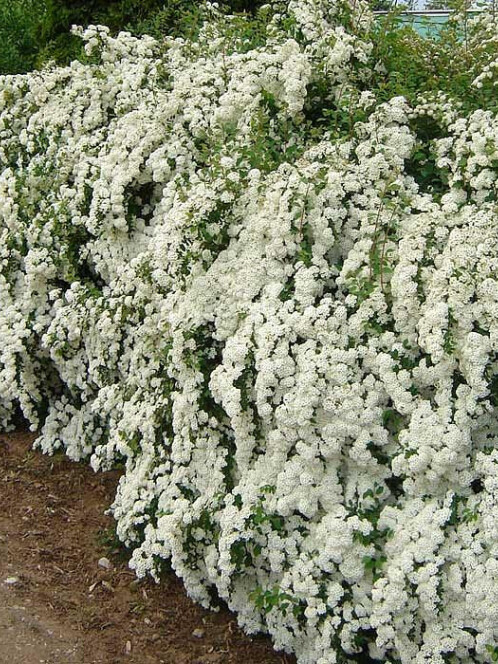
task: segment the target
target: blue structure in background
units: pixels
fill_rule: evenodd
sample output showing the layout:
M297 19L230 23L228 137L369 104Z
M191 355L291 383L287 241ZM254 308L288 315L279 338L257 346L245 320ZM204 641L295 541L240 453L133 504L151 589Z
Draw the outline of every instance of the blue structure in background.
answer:
M424 37L437 35L441 27L447 22L451 12L447 10L408 10L400 13L399 19L402 24L410 26L419 34ZM380 17L391 13L387 11L375 11L374 14ZM483 10L469 10L468 13L471 18Z

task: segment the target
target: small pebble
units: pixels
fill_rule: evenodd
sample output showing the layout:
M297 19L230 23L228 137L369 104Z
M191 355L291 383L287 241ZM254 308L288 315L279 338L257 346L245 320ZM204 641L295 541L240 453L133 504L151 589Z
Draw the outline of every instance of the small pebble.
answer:
M151 621L148 617L144 618L144 623L149 626L153 623Z
M197 628L192 633L193 636L197 638L202 638L204 635L204 630Z
M110 570L112 567L112 565L108 558L104 557L103 557L98 560L98 566L105 569Z
M20 583L20 579L18 577L12 576L13 577L9 577L4 580L4 584L9 585L15 585L19 583Z
M130 654L131 652L132 646L131 641L127 641L126 643L125 650L126 654Z

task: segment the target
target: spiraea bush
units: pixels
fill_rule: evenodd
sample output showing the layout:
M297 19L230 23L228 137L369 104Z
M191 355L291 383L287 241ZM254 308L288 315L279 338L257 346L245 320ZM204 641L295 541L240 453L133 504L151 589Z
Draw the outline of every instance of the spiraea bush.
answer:
M73 460L87 458L97 471L120 464L124 470L113 507L119 538L134 550L131 565L139 575L157 574L168 560L193 598L207 606L224 599L247 632L270 632L277 648L295 652L301 664L333 664L370 659L407 664L475 663L498 659L498 362L498 227L497 218L498 120L494 105L498 50L498 23L484 15L441 37L438 72L424 56L434 45L376 26L365 4L316 0L292 0L261 7L255 19L222 15L213 5L203 9L208 17L195 40L138 38L97 26L80 31L85 57L68 65L0 79L0 416L7 430L18 408L40 434L36 445L49 454L62 447ZM397 64L420 62L402 77ZM383 38L401 54L395 61Z

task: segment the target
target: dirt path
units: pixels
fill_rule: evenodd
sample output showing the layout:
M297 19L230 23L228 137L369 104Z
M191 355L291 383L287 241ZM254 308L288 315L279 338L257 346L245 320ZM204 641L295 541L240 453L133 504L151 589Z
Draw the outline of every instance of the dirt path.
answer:
M95 475L87 466L71 462L62 455L48 457L31 450L33 435L24 433L0 436L0 664L292 664L295 659L274 652L268 639L264 637L249 638L239 630L232 614L225 610L215 613L206 611L189 601L180 581L171 573L159 587L152 581L137 582L119 551L110 549L109 534L112 530L112 520L103 513L111 503L119 476L116 472ZM97 562L103 557L109 558L112 569L103 569Z

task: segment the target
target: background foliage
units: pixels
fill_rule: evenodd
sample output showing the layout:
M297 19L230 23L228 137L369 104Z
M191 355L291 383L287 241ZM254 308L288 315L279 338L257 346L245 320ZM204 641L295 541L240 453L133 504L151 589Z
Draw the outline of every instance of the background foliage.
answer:
M38 67L48 60L53 59L60 63L65 63L79 56L81 51L81 41L69 33L71 25L103 24L109 26L114 33L125 28L134 34L150 34L157 37L164 35L190 36L198 24L201 13L197 3L185 0L0 0L0 73L23 73ZM264 2L260 0L220 0L219 6L231 12L254 13Z

